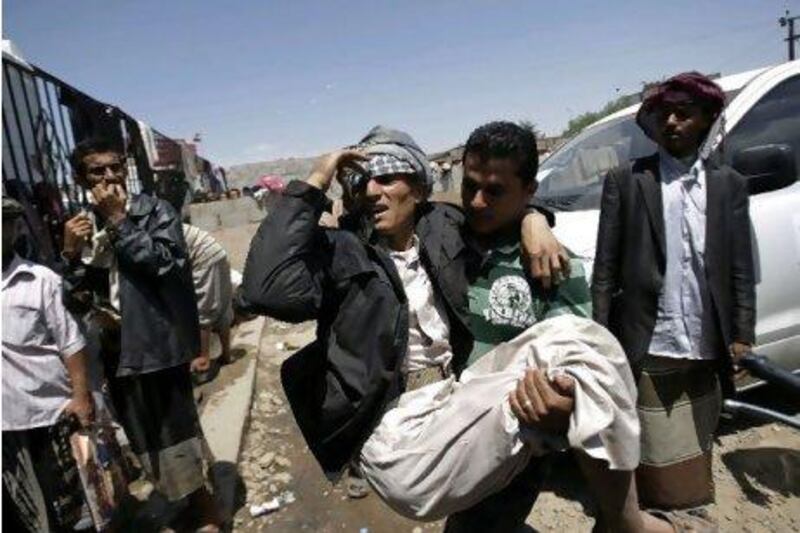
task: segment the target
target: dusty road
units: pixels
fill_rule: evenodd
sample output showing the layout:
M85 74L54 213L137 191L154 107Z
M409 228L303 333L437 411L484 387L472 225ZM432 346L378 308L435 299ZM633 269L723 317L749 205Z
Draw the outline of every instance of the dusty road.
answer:
M313 337L313 324L290 325L269 320L261 340L254 399L239 468L243 480L234 525L234 531L289 531L406 532L441 531L442 523L416 523L396 515L373 494L362 500L347 500L343 487L329 484L306 448L286 403L279 381L279 364ZM800 531L800 432L773 424L755 424L740 420L722 422L716 447L714 468L718 504L711 510L719 521L721 532L748 532ZM545 488L528 520L529 527L536 531L590 531L593 524L591 503L581 489L580 476L568 456L557 458ZM235 269L242 267L250 237L257 226L253 225L214 233L229 251ZM795 414L800 410L798 402L765 388L747 399ZM261 503L290 490L296 499L278 511L258 518L250 518L248 505Z
M286 404L279 382L279 365L296 348L308 342L313 336L313 324L293 325L271 322L263 336L251 422L240 467L247 491L246 503L260 503L287 490L292 491L297 500L276 513L254 519L250 518L246 504L237 514L235 531L315 531L384 532L442 531L441 523L425 524L406 520L392 512L373 494L362 500L347 500L342 487L334 487L325 479L316 463L306 449ZM716 448L714 469L719 502L712 510L719 521L722 531L749 532L800 531L800 433L774 424L750 426L742 422L736 424L725 421L720 429L719 443ZM546 487L527 523L536 531L590 531L594 521L587 513L592 513L592 504L581 489L580 476L568 456L556 460Z
M291 348L302 346L313 337L313 324L293 326L271 321L262 337L261 354L257 370L256 390L251 411L250 427L244 445L240 469L247 491L246 496L247 504L238 512L234 526L235 531L318 531L323 532L346 531L360 532L364 528L371 532L388 531L412 531L416 524L393 513L373 495L361 500L347 500L343 486L331 486L308 451L291 415L279 383L279 364L292 353ZM251 520L248 509L250 504L263 502L289 489L297 500L278 512Z

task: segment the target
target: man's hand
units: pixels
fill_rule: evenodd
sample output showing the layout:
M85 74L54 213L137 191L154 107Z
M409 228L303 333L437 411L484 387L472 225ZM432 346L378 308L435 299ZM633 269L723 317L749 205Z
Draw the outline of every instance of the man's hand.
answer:
M125 217L125 206L127 198L127 194L122 186L117 184L105 184L102 182L95 185L92 189L92 193L95 199L97 205L97 209L103 218L109 222L116 225Z
M734 379L737 380L743 379L748 374L747 370L739 366L739 363L742 357L751 353L752 346L750 344L738 342L733 342L729 347L729 351L734 367Z
M738 342L733 342L729 348L730 354L732 358L734 364L738 364L742 357L749 354L752 348L750 344Z
M93 232L93 223L87 213L82 212L77 215L66 222L64 228L64 239L63 254L71 259L77 257L85 244L91 237Z
M338 150L322 156L317 160L309 176L306 181L311 185L325 192L327 191L333 178L341 167L357 165L357 162L369 159L360 152L355 150Z
M550 230L546 217L539 213L529 213L523 218L521 231L522 257L523 264L532 277L540 282L543 288L548 289L569 276L569 256Z
M86 428L94 422L94 403L90 392L73 394L72 398L65 407L65 413L68 415L75 416L82 427Z
M120 328L120 320L118 315L110 309L96 308L92 316L95 324L103 330L115 330Z
M516 389L510 393L509 400L512 411L521 423L556 434L562 435L566 433L569 427L569 420L574 408L574 381L571 377L560 375L550 382L542 370L528 370L524 378L519 381Z

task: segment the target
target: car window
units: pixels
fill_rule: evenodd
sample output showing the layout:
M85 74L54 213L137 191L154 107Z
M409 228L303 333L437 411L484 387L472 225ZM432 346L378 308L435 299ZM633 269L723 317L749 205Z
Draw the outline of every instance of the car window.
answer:
M787 144L793 149L798 169L800 169L800 74L780 83L756 103L737 124L726 137L722 147L722 160L730 165L735 154L741 149L770 144Z
M543 162L539 171L538 178L540 183L536 195L548 205L558 210L582 210L599 208L603 181L608 171L629 160L650 155L657 150L655 143L645 136L636 123L634 115L630 115L586 130Z

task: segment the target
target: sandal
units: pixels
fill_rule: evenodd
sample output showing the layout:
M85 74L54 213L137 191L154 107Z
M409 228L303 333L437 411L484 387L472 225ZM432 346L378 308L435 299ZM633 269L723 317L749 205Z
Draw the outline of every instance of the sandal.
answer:
M369 492L369 488L368 484L361 474L360 470L357 466L350 464L347 475L346 490L347 496L351 499L361 499L367 496Z
M211 360L208 370L198 371L192 371L191 376L193 385L197 386L205 384L213 380L219 373L221 365L215 360Z
M691 511L681 510L668 511L648 510L647 512L652 515L667 522L674 528L677 533L718 533L719 529L717 525L706 516L700 516L699 513L692 513Z

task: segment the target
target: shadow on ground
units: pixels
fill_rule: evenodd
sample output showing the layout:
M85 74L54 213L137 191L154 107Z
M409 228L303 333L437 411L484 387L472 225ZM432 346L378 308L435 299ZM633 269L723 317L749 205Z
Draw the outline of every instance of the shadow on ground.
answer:
M551 492L561 498L579 503L587 515L592 517L596 516L596 506L586 487L586 483L572 452L568 451L554 454L544 459L549 462L548 469L543 487L541 492Z
M758 505L768 505L771 501L771 495L759 487L760 486L785 496L800 496L800 451L791 449L771 447L737 450L722 455L722 460L733 476L749 501Z
M214 492L217 496L217 502L224 517L226 522L225 531L232 531L232 518L237 511L246 504L247 496L247 491L244 482L237 469L237 465L233 463L225 461L216 461L209 469L208 476L214 488Z

